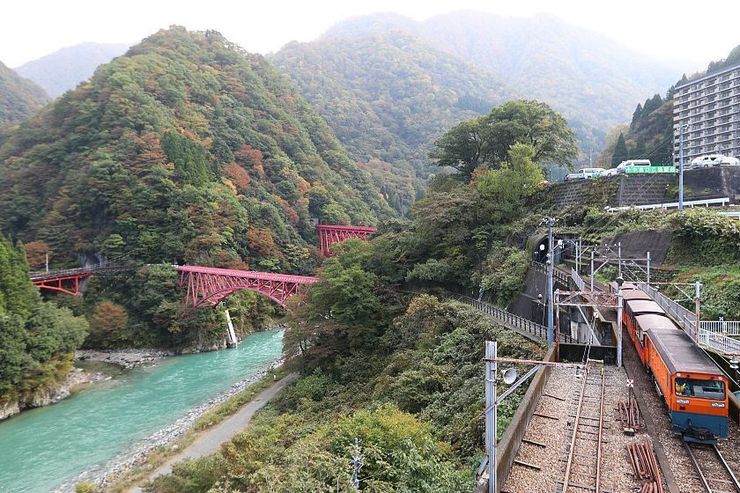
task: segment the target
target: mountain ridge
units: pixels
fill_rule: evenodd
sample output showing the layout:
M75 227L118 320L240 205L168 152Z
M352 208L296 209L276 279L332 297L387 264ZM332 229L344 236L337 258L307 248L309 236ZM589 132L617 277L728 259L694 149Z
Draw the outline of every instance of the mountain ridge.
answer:
M129 45L120 43L105 43L86 42L62 48L54 52L27 62L15 68L16 72L40 85L52 97L57 97L91 77L98 66L109 62L114 58L123 54L127 50Z
M17 123L30 116L48 101L49 97L42 88L30 80L21 76L0 61L0 125Z

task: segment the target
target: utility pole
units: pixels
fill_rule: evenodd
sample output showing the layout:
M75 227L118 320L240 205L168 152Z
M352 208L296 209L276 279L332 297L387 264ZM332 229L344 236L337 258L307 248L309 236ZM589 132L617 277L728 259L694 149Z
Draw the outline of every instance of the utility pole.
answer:
M545 222L548 228L548 250L547 273L547 294L548 298L547 337L548 346L552 346L554 343L554 302L553 297L554 287L553 277L554 279L554 265L555 261L554 248L553 229L555 221L552 217L545 218Z
M594 274L595 276L594 267L594 250L591 250L591 263L590 268L591 266L590 286L590 291L593 292L594 290Z
M647 265L646 263L647 269L646 273L647 279L647 283L649 286L651 279L651 256L650 251L647 251L646 259L647 261Z
M45 270L48 274L49 271L49 251L45 252Z
M700 326L701 304L701 282L696 281L695 286L695 294L694 298L695 304L695 320L696 318L695 327L695 339L697 343L699 343L700 337Z
M679 191L678 206L679 210L683 210L684 206L684 129L689 125L683 124L679 127Z
M622 346L623 332L623 293L622 288L623 280L620 276L617 280L618 289L617 298L617 365L620 369L622 366L622 362L623 350Z
M622 265L621 246L621 242L622 241L618 242L618 277L622 279Z
M489 452L488 463L489 483L488 493L498 493L497 485L496 462L497 411L496 381L497 367L497 345L496 341L486 341L485 349L486 365L485 379L486 383L485 391L486 409L485 422L486 426L485 447Z

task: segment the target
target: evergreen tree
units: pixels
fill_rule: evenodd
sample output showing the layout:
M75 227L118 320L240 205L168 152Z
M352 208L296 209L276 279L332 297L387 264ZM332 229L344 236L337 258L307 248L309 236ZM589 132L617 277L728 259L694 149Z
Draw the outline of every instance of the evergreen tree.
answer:
M627 159L629 154L624 137L623 133L620 133L614 152L612 156L612 167L615 167L623 161Z
M643 111L643 107L639 102L633 114L632 119L630 126L631 130L635 128L641 116Z

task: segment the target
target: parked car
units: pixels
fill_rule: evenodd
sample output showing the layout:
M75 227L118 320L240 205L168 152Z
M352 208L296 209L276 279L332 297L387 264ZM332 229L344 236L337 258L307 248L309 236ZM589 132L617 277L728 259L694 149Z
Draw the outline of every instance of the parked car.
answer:
M610 177L615 176L618 174L618 170L615 166L615 168L610 168L605 170L601 175L601 177Z
M630 160L626 160L621 162L616 168L616 173L626 173L626 168L634 166L651 166L651 161L648 159L632 159Z
M740 166L740 160L734 157L721 155L722 154L708 154L710 155L701 156L696 158L691 161L688 167L691 168L703 168L715 166Z
M576 172L566 175L565 180L567 181L583 179L589 179L598 177L602 175L606 170L602 168L582 168Z

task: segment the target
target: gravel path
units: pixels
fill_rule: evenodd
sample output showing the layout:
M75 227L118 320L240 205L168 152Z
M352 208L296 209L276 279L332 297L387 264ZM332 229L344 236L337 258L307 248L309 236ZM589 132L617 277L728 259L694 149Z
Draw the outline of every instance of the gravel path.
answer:
M556 417L557 420L535 415L529 425L525 438L545 445L545 447L523 442L517 455L517 460L539 466L540 471L515 463L502 490L508 493L552 493L563 485L558 482L563 480L571 427L577 400L576 390L580 388L581 377L576 375L576 369L554 367L535 413ZM617 412L617 401L627 398L626 373L615 367L605 366L604 441L602 447L602 488L613 493L632 493L640 488L633 477L626 445L642 436L629 437L623 434Z
M299 375L292 373L263 391L235 414L218 425L204 433L178 455L170 459L150 474L142 483L146 483L160 476L170 474L174 464L185 460L195 459L212 454L218 451L221 445L246 428L256 412L266 404L288 385L297 379ZM135 487L129 491L133 493L141 493L145 491L140 487Z

